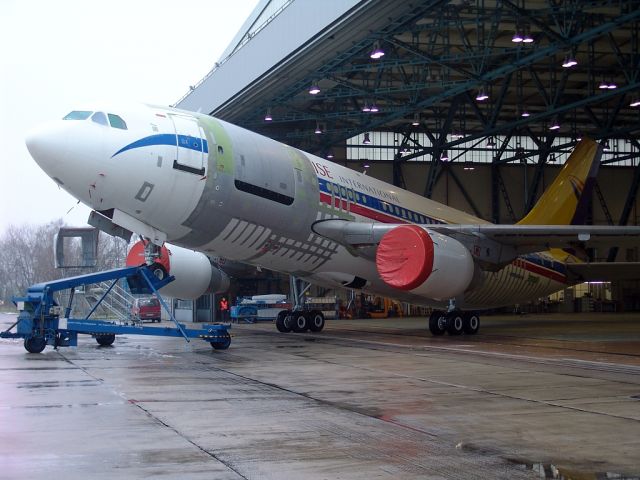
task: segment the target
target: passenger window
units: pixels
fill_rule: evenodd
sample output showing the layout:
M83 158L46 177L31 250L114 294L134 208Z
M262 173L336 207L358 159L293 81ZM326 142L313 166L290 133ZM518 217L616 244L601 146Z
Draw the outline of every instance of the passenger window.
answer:
M63 120L85 120L94 112L88 111L72 111L64 117L63 116Z
M112 127L120 129L127 130L127 126L125 122L120 116L113 114L109 113L108 116L109 122L111 126Z
M102 112L97 112L92 115L91 120L96 123L98 123L102 125L108 126L107 118L105 114Z

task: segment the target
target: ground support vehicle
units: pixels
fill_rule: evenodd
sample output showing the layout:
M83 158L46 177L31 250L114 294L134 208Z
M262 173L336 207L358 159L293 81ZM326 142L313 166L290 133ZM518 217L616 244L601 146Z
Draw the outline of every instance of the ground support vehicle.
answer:
M193 338L199 338L210 343L214 349L227 349L231 343L231 337L228 331L230 324L219 324L203 325L195 330L177 322L167 305L157 291L175 278L171 275L162 279L156 278L151 266L142 266L122 268L41 283L29 287L24 297L14 297L13 300L19 311L17 321L5 331L0 332L0 338L24 338L24 348L31 353L41 353L47 345L55 347L77 346L78 334L88 334L95 338L99 345L106 346L113 344L117 335L147 335L177 337L182 337L188 342ZM174 323L176 327L147 327L115 321L89 319L113 287L122 278L126 279L133 294L151 294L156 296ZM111 285L84 319L69 318L71 312L75 288L105 281L112 281ZM66 307L59 306L54 297L54 292L70 289L69 301Z

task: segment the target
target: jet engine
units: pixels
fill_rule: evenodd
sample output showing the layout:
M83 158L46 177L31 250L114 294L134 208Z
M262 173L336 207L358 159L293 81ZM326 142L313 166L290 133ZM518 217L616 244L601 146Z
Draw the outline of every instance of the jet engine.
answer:
M474 261L468 249L455 239L414 225L401 225L384 234L378 246L376 254L376 266L381 278L390 286L435 300L447 300L463 293L472 282L474 271Z
M205 293L221 293L227 291L230 283L227 275L210 261L208 257L202 253L172 245L166 244L161 247L160 255L154 264L156 268L155 275L162 275L169 274L175 276L175 280L171 282L159 291L163 294L174 298L187 299L195 299ZM126 266L136 266L144 263L144 242L138 241L129 251L126 261Z

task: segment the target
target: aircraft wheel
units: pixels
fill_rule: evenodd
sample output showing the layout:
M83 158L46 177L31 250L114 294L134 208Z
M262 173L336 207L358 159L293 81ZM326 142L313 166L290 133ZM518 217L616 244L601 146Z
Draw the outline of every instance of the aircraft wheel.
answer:
M167 276L167 272L164 267L160 264L158 263L154 263L149 267L152 273L158 280L162 280Z
M231 343L231 337L227 332L221 339L214 342L210 342L211 345L214 349L219 350L224 350L228 349Z
M291 324L291 319L290 312L286 311L280 311L276 319L276 327L279 332L284 333L288 333L292 331Z
M325 320L324 316L322 312L318 310L312 310L309 314L308 322L309 328L312 332L318 332L322 331L325 325Z
M464 330L463 314L458 311L454 311L447 314L447 331L449 335L454 336L461 335Z
M24 348L30 353L41 353L45 348L47 344L45 337L31 337L29 338L25 338L24 343Z
M115 334L105 334L103 335L99 335L95 337L97 342L100 346L110 346L114 343L115 339Z
M477 333L480 327L480 317L474 313L468 312L463 315L463 325L464 333L467 334L473 335Z
M446 330L445 326L446 324L446 318L444 312L435 309L432 313L429 319L429 329L433 336L440 336L444 334Z
M298 312L292 315L292 320L291 327L294 332L298 333L302 333L306 331L309 327L309 323L307 317L304 312Z

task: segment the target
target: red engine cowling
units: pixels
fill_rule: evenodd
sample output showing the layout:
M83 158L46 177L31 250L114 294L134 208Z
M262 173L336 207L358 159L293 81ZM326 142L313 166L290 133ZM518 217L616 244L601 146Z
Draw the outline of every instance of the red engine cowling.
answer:
M212 264L208 257L202 253L176 246L165 244L161 249L160 256L157 261L163 268L165 272L175 276L175 280L161 289L161 293L170 297L184 299L195 299L205 293L221 293L227 291L229 287L229 278L225 273ZM129 251L126 261L126 266L136 266L144 263L144 242L138 241Z
M470 284L474 273L474 261L467 248L453 238L427 230L415 225L403 225L395 228L384 235L379 243L376 254L376 266L381 278L390 286L436 300L447 300L463 293Z

